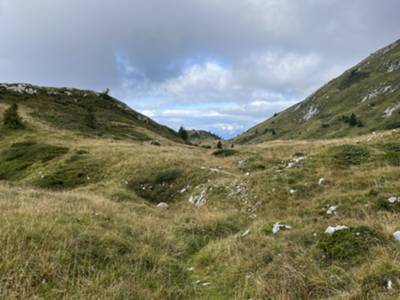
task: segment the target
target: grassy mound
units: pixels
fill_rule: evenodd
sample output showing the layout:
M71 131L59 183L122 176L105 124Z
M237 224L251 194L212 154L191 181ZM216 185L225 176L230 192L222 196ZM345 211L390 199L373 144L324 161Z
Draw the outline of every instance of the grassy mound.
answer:
M0 154L0 180L18 180L29 174L29 169L35 165L42 165L58 157L62 156L68 152L68 148L33 142L22 142L13 144L9 149Z
M170 169L153 174L142 180L135 182L130 182L128 187L133 190L134 190L137 195L149 201L154 203L163 202L169 202L173 201L179 190L183 188L185 184L182 171L177 169Z
M318 243L318 247L323 253L326 259L350 263L348 262L354 263L358 262L367 255L369 250L374 246L383 243L385 239L381 234L368 227L362 226L338 231L337 231L331 235L327 234L322 235Z
M64 162L57 166L55 170L47 174L35 182L35 185L41 188L59 190L66 189L70 189L96 182L101 179L101 166L97 161L88 158L83 155L75 154Z
M337 146L332 149L333 154L334 162L341 166L347 167L345 166L359 165L363 163L367 162L370 157L370 152L366 146L356 145L343 145L341 146Z

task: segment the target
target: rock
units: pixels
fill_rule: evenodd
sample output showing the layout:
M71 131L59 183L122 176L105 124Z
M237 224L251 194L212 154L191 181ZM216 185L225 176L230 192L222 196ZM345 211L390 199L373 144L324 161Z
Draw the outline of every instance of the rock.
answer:
M295 166L301 162L301 161L305 160L305 157L303 156L298 156L300 157L296 157L290 160L287 165L286 168L291 168Z
M193 267L189 267L188 269L187 267L187 271L192 272L194 271L194 268Z
M325 181L325 178L321 177L318 182L319 185L323 185Z
M289 193L293 195L294 194L296 193L296 190L292 189L290 189Z
M387 284L387 288L388 290L392 290L393 288L393 284L392 280L388 280Z
M240 236L243 237L244 237L250 234L251 230L249 229L248 229Z
M396 241L400 241L400 231L397 231L393 233L393 236Z
M326 214L329 215L336 215L337 206L330 206L327 211Z
M293 227L289 226L291 225L281 224L278 222L273 225L272 232L273 234L277 234L281 229L290 229Z
M206 189L203 189L200 194L193 195L192 194L188 200L191 203L197 207L200 207L206 204L207 200Z
M157 206L157 208L167 208L170 206L168 204L164 202L160 202Z
M345 230L350 229L347 226L343 225L338 225L334 227L332 226L328 226L326 230L325 229L325 233L329 234L331 235L337 231Z
M388 200L389 203L391 204L395 204L396 202L400 202L400 197L390 197Z

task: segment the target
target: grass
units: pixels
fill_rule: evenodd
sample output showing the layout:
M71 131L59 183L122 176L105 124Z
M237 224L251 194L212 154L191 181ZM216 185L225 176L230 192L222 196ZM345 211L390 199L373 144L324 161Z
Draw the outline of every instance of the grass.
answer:
M253 127L234 139L234 143L251 144L274 140L293 140L306 139L310 140L329 139L348 137L354 137L382 130L399 128L399 110L394 111L390 116L385 116L384 112L397 104L400 94L398 83L400 79L400 72L386 72L391 63L400 59L400 43L396 43L391 51L376 53L370 56L338 77L330 81L302 102L297 104ZM343 115L348 119L351 114L357 116L353 125L358 126L350 126L349 122L344 122Z
M0 180L15 180L20 179L29 173L29 169L35 165L44 164L58 157L62 156L68 152L68 148L33 142L34 141L28 141L13 144L6 150L0 154Z
M2 131L0 142L0 164L8 177L0 182L0 278L0 298L49 299L339 299L396 298L400 290L398 271L400 244L392 239L393 231L400 230L399 209L384 206L390 196L397 196L400 189L400 172L398 166L385 158L386 153L397 153L400 133L391 131L351 138L307 141L275 141L251 146L236 146L234 155L227 158L212 155L208 149L163 140L160 146L129 139L101 138L52 127L29 117L29 111L21 104L21 113L29 128L20 132ZM190 197L204 192L207 199L206 205L198 208L187 202ZM327 226L346 225L351 229L329 236L324 233ZM292 227L272 235L271 225L278 222ZM330 206L337 206L337 213L332 215L326 213ZM288 169L288 163L300 157L305 158ZM156 208L158 202L168 202L169 208ZM388 291L385 284L392 279L393 289Z

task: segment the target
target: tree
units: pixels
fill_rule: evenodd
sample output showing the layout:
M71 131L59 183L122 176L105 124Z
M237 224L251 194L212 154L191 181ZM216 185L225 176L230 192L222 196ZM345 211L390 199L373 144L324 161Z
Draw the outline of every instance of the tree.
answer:
M110 89L108 87L106 90L101 93L101 97L106 100L110 100L111 98L110 94L109 96Z
M221 141L218 141L217 146L218 149L223 149L223 146Z
M3 123L6 128L13 129L21 129L25 127L22 122L22 118L19 116L18 111L18 105L14 103L4 112Z
M184 130L186 129L182 126L181 126L178 132L178 135L185 141L187 141L189 137L187 130Z
M349 125L353 127L357 126L359 127L363 127L363 124L361 120L357 118L357 116L353 113L352 113L349 119Z

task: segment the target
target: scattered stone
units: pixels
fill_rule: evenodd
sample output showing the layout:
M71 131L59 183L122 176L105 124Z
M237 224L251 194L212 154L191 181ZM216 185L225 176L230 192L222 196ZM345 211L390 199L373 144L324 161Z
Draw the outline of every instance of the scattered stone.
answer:
M277 234L281 229L290 229L293 227L289 226L291 225L281 224L278 222L273 225L272 232L273 234Z
M392 196L394 197L390 197L388 200L389 203L391 204L395 204L396 202L400 202L400 197L398 197Z
M323 177L321 177L318 182L319 185L323 185L325 181L325 178Z
M293 195L294 194L296 193L296 190L292 189L290 189L289 193Z
M243 237L244 237L250 234L251 230L249 229L248 229L240 236Z
M386 85L388 86L384 86L378 87L373 90L362 98L361 102L363 103L364 102L372 99L382 94L386 94L391 93L395 91L395 89L393 89L391 85Z
M297 157L290 160L287 165L286 168L291 168L295 166L305 159L305 157L301 156L299 157Z
M346 230L350 228L344 225L338 225L334 227L332 226L328 226L326 230L325 229L325 233L329 234L331 235L337 231Z
M400 241L400 231L397 231L393 233L393 236L396 241Z
M200 207L206 204L207 200L206 189L205 189L200 192L200 193L195 195L191 195L188 201L197 207Z
M157 206L157 208L163 208L164 209L169 207L169 205L168 204L164 202L160 202Z
M396 62L392 62L389 66L387 70L388 73L391 73L399 69L400 69L400 61Z
M203 285L201 286L208 286L212 284L209 282L205 282L201 284Z
M327 211L326 214L329 215L336 215L337 206L330 206Z
M194 271L194 267L191 267L187 268L187 271L192 272Z
M392 280L389 279L387 283L387 288L388 290L392 290L393 288L393 284Z

